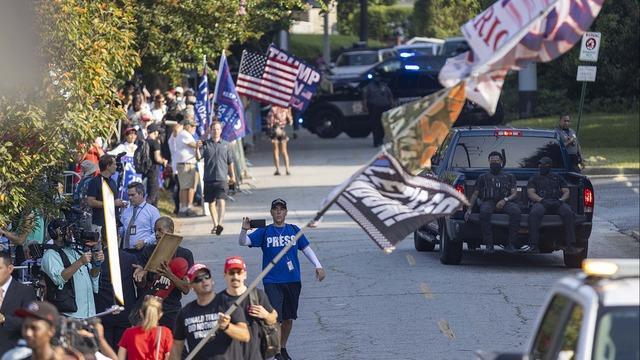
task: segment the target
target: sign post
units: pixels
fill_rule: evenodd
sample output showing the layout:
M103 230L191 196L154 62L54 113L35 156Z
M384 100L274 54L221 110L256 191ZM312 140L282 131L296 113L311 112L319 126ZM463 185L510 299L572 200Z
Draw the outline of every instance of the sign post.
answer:
M601 33L597 32L588 32L583 35L581 45L579 59L581 61L597 62L598 55L601 41ZM576 130L576 136L579 132L585 97L586 91L586 86L587 82L595 82L597 67L595 66L589 66L579 65L577 72L577 81L582 81L582 87L579 106L578 120Z

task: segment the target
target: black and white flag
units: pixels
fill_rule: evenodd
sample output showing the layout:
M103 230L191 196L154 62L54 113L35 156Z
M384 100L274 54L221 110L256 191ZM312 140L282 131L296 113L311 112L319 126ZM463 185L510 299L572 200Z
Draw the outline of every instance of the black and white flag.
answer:
M350 184L338 196L336 203L355 221L361 226L380 248L389 253L395 249L395 245L421 226L443 216L451 214L463 204L468 204L467 198L450 185L437 179L414 176L407 173L393 156L385 153L368 166L361 174L350 180Z

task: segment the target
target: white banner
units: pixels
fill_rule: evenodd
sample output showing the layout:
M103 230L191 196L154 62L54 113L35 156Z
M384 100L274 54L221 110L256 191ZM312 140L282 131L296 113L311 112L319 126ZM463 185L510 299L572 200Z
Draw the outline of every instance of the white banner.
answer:
M120 305L124 305L124 300L118 249L118 241L115 208L114 195L106 181L102 181L102 193L105 225L106 231L110 278L113 287L114 295Z

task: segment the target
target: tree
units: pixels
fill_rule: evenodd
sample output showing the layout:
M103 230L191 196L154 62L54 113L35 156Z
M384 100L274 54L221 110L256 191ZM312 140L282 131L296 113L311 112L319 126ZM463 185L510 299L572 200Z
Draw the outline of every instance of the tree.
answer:
M470 19L477 15L481 10L478 0L416 0L412 17L412 35L417 36L425 36L442 38L460 35L460 27Z

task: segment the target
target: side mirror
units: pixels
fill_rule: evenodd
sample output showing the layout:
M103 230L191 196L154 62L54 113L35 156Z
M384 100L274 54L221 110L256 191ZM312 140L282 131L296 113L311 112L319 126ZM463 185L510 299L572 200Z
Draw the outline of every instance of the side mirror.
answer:
M437 154L434 154L431 158L431 163L432 167L434 165L438 165L439 161L439 158Z

